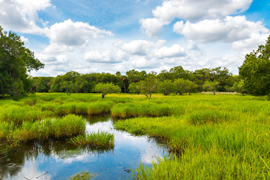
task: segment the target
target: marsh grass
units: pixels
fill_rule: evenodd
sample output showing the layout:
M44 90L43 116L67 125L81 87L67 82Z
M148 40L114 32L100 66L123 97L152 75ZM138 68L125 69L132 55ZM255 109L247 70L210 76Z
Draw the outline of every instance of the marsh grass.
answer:
M175 115L168 117L161 117L155 118L145 117L116 121L115 126L116 129L124 130L136 135L147 135L151 137L157 137L166 140L170 152L172 152L170 157L159 159L157 163L153 162L153 166L151 167L141 164L133 173L132 177L135 179L231 179L270 179L270 149L269 132L270 123L269 112L270 106L269 102L258 100L257 97L236 95L218 95L214 96L200 95L202 96L195 95L191 98L185 97L172 99L172 104L181 103L185 108L185 113L181 115Z
M112 111L112 115L114 118L118 118L122 119L134 117L153 117L170 116L176 114L184 114L184 107L180 105L159 104L158 103L146 102L147 103L144 102L140 103L134 103L118 104L114 106L113 107L111 111Z
M47 140L50 138L63 138L75 136L80 134L84 134L85 130L86 124L85 120L81 117L73 115L69 115L62 118L46 119L42 121L30 122L23 122L22 126L13 130L9 130L9 127L5 125L4 127L10 131L6 130L4 135L3 133L2 138L5 138L7 142L10 147L18 147L22 142L26 142L34 140Z
M20 124L25 121L41 120L47 117L51 117L54 116L54 113L50 111L42 111L38 108L33 106L29 107L25 106L24 107L13 105L4 108L4 110L0 112L0 121L10 122L10 123L12 122L16 124Z
M56 93L44 94L38 93L34 96L30 96L18 101L6 99L0 101L0 144L6 143L10 146L16 147L25 142L36 140L44 140L52 138L72 138L77 144L88 144L87 135L84 135L85 125L83 118L73 115L103 115L111 112L113 117L127 119L114 121L115 128L139 135L146 135L163 139L167 144L172 156L160 159L151 167L140 165L133 173L135 179L261 179L270 179L270 143L269 139L270 117L270 104L265 97L260 97L225 94L213 95L194 94L190 96L164 96L160 94L154 94L151 99L141 95L122 94L124 95L114 94L108 95L105 100L100 99L101 94L73 94L69 96L63 93ZM97 142L93 135L91 141ZM105 142L104 137L100 141Z
M44 104L40 106L42 111L50 111L54 112L57 116L62 116L70 114L85 115L101 115L110 113L113 103L109 101L105 102L101 102L103 101L99 102L95 102L87 103L81 102L77 103L66 103L61 105L59 104Z
M219 123L224 121L228 121L235 120L239 119L236 115L229 112L223 111L205 110L204 111L200 110L201 111L197 111L190 114L188 118L189 122L194 125L198 125L208 123Z
M93 133L81 135L75 137L70 139L68 142L72 144L77 145L87 146L87 145L98 148L110 148L114 147L114 135L107 132L99 132L97 133Z

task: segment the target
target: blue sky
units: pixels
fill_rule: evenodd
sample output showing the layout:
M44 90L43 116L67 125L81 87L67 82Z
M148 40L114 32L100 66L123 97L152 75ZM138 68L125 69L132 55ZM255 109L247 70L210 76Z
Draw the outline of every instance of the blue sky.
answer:
M176 0L90 0L68 0L64 1L58 0L0 0L0 25L7 31L13 31L18 33L29 49L35 52L35 56L45 64L45 68L36 72L31 72L32 76L56 76L73 70L81 73L102 72L114 73L120 70L124 75L126 71L133 69L159 72L164 69L168 70L173 67L180 65L189 70L194 70L203 68L228 67L234 74L238 74L238 68L243 62L246 54L257 48L259 44L264 44L270 33L270 3L265 0Z

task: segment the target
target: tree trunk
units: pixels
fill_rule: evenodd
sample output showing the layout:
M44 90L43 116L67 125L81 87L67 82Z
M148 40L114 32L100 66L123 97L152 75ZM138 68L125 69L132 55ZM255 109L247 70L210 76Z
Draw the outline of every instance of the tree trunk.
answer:
M151 95L150 93L150 97L151 99Z
M102 94L102 98L105 98L105 96L106 95Z
M180 91L179 90L179 95L183 96L182 95L182 92Z
M214 94L215 96L215 91L213 92Z

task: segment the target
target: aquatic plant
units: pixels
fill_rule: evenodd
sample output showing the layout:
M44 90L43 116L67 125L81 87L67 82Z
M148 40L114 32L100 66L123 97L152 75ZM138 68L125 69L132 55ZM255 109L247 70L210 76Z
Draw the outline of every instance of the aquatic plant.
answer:
M115 118L120 118L125 119L123 118L140 117L153 117L170 116L176 114L184 114L184 107L181 105L172 105L165 103L167 104L160 104L148 102L144 102L140 103L132 103L118 104L114 106L113 107L111 111L112 111L112 116Z
M42 140L52 138L58 138L69 137L81 134L84 134L85 130L86 124L85 120L81 117L73 115L68 115L62 118L46 119L40 122L39 121L33 122L23 122L21 127L10 130L9 126L13 127L10 125L8 126L5 124L1 126L0 127L6 130L5 133L1 134L2 138L6 139L7 142L9 146L13 147L17 147L18 146L23 142L25 142L33 140ZM9 130L8 132L6 131Z
M70 139L69 142L75 145L81 145L85 146L88 145L99 148L109 148L114 146L114 135L110 133L106 132L100 132L96 133L93 133L81 135L75 137Z

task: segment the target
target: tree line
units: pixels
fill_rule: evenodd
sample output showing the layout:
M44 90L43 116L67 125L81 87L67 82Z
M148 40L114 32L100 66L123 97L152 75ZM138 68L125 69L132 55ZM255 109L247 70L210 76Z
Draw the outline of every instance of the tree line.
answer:
M181 95L185 93L191 94L195 92L209 91L214 92L231 92L235 91L243 94L248 93L255 95L270 95L270 35L268 38L265 45L260 45L257 50L246 55L243 64L239 69L239 75L234 75L226 68L216 67L218 68L205 68L193 71L186 70L181 66L172 67L169 71L164 70L159 73L153 71L149 73L145 71L138 71L134 69L122 74L119 71L114 74L106 73L94 73L82 74L78 72L72 71L56 77L32 77L27 74L33 70L37 70L44 68L44 64L34 57L34 53L28 49L24 47L24 44L16 33L12 32L7 33L0 27L0 98L9 95L15 97L23 96L28 93L43 92L66 92L67 94L76 93L87 93L102 92L102 97L111 92L134 93L140 93L150 97L154 93L158 92L166 95L173 93Z
M74 93L88 93L101 92L100 88L96 88L102 84L113 85L119 87L119 91L115 90L115 92L130 93L140 93L150 97L152 93L162 93L167 96L171 93L175 93L181 95L184 93L188 93L190 95L195 92L210 91L214 93L217 91L227 92L231 92L235 90L234 86L240 83L241 81L240 77L229 72L227 68L222 68L220 67L211 69L205 68L194 71L185 70L182 66L176 66L168 71L164 70L159 74L153 71L149 73L145 71L138 71L134 69L126 72L125 74L121 74L119 71L114 74L106 73L98 73L80 74L79 72L71 71L63 75L59 75L56 77L32 77L33 85L33 91L40 92L66 92L67 94Z

